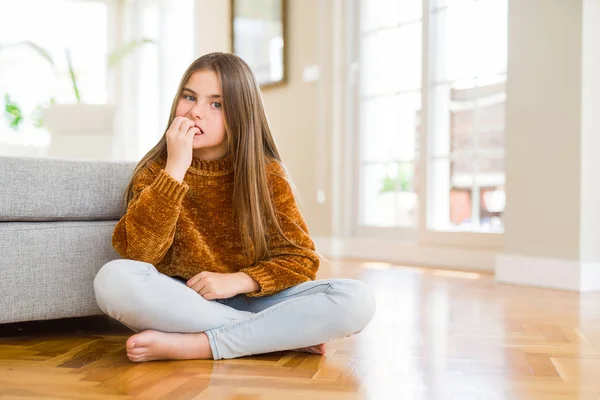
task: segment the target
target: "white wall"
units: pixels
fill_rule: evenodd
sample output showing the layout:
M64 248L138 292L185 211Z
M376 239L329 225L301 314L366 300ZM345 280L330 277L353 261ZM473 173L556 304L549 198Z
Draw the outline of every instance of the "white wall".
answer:
M600 0L510 0L508 85L507 90L507 139L506 144L507 164L506 250L498 259L496 278L501 281L579 291L600 290L600 189L597 182L600 172L600 117L598 107L600 103L600 28Z
M507 94L506 167L506 184L507 202L505 218L505 237L506 251L513 254L569 259L577 259L579 250L580 154L581 104L581 32L582 8L579 0L511 0L509 8L509 30Z

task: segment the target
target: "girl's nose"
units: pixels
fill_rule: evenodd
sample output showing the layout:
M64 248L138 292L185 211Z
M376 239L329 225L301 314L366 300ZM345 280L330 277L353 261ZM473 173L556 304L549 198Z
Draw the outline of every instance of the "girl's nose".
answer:
M192 107L189 113L190 113L191 116L195 118L203 119L204 113L199 105L195 105L197 106Z

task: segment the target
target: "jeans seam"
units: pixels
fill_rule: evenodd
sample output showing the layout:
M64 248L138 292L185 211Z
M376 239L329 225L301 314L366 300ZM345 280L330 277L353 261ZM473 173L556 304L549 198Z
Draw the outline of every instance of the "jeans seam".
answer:
M334 290L333 284L330 282L327 283L328 287L324 293L328 295L331 290Z
M294 297L301 294L320 286L329 286L325 293L329 293L328 292L332 287L331 283L329 282L325 282L327 283L322 283L303 290L302 291L287 295L281 295L275 294L271 296L268 297L271 298L276 298L280 299L283 298Z

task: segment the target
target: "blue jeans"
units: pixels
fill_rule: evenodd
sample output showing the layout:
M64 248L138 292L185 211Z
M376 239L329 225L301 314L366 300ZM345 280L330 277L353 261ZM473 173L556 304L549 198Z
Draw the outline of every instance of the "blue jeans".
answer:
M341 279L317 280L300 284L267 297L253 298L241 295L226 299L209 301L178 280L160 273L149 263L130 260L114 260L103 266L95 277L94 286L97 303L105 313L137 332L150 329L159 331L184 333L205 332L208 337L214 360L306 347L327 342L335 338L344 337L360 332L372 319L375 309L375 298L369 286L359 280Z

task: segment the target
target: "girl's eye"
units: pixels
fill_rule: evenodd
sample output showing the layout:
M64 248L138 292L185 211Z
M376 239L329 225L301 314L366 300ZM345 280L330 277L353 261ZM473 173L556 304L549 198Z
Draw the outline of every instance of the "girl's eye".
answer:
M222 107L221 103L217 102L214 102L210 104L214 107L212 108L219 109Z
M183 95L184 99L191 101L195 101L196 100L194 96L190 95L184 95L184 97Z

